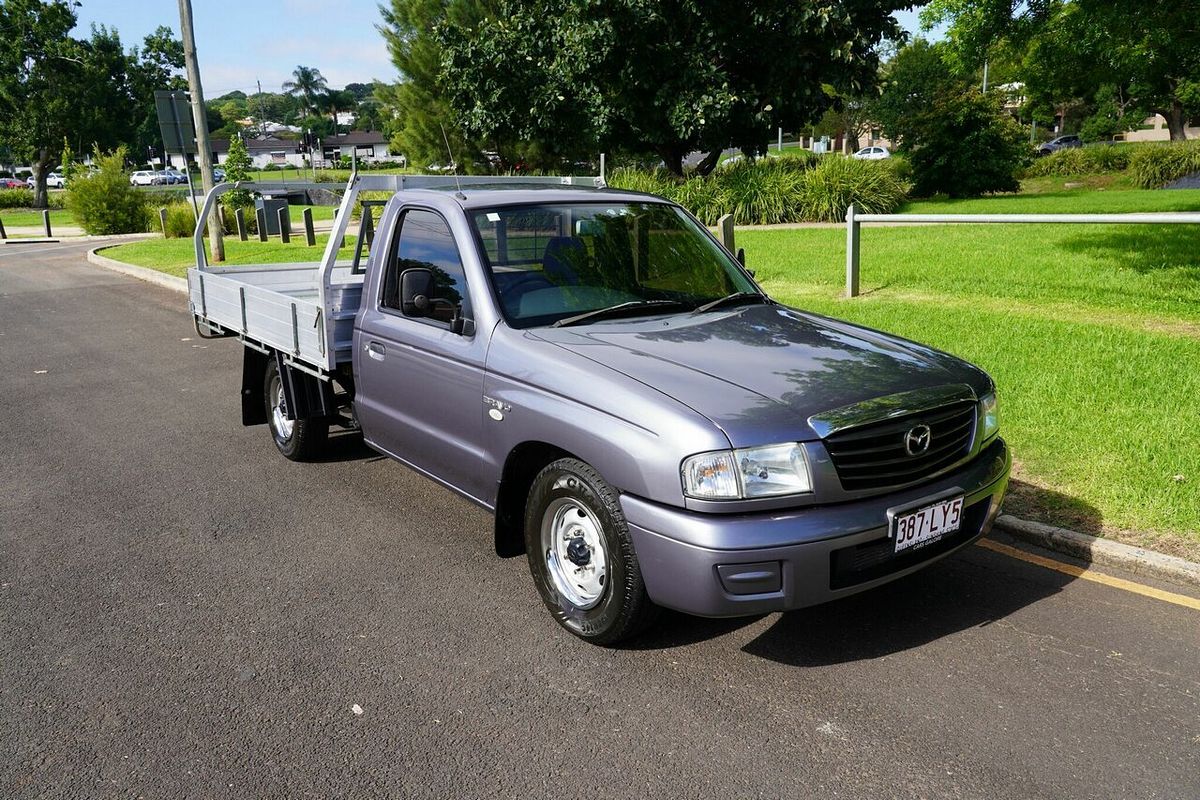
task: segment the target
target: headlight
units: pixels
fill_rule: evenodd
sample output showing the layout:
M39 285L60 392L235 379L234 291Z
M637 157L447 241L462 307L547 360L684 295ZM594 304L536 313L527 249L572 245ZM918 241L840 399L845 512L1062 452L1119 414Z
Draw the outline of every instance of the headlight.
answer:
M769 497L805 493L813 489L803 446L794 443L699 454L683 461L681 472L685 495L698 499L715 500Z
M981 441L985 441L998 433L999 427L997 394L994 391L986 395L980 400L980 406L982 422L982 430Z

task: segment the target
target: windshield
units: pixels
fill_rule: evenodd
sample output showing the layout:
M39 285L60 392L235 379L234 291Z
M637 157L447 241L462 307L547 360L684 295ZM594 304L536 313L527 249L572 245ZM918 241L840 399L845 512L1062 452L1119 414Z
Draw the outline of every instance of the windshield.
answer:
M756 287L720 247L685 213L665 203L634 202L614 204L540 205L513 206L471 211L471 218L480 237L503 312L511 325L518 328L547 325L596 310L626 304L620 315L651 314L692 309L738 292L757 293Z

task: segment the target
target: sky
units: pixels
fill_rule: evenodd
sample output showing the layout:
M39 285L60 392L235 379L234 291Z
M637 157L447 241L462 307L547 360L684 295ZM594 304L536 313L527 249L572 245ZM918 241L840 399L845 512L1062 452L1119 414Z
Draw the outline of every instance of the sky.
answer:
M333 89L351 82L394 81L399 78L382 37L374 26L381 21L376 0L192 0L197 51L206 98L215 98L234 90L253 93L258 79L264 91L278 92L298 64L318 68ZM93 23L116 28L126 49L138 44L159 25L166 25L179 35L178 0L81 0L76 35L87 36ZM919 28L915 11L897 12L901 24L912 33Z
M298 65L317 67L334 89L352 82L368 83L374 79L393 82L399 77L376 26L381 20L376 0L192 0L196 44L205 98L215 98L236 89L253 94L256 80L260 80L264 91L277 92ZM163 24L179 35L178 0L81 0L76 35L87 36L93 23L117 29L125 49L141 44L144 37Z

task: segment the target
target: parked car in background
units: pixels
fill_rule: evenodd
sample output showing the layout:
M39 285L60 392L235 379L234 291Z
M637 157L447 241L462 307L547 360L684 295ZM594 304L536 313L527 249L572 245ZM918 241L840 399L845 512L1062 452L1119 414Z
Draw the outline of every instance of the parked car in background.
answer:
M1042 144L1037 149L1038 155L1048 155L1059 150L1077 147L1081 147L1083 143L1079 135L1063 135Z
M63 188L65 184L65 180L58 172L52 172L47 175L46 182L47 187L52 188ZM24 182L23 186L32 189L36 187L36 182L32 174Z
M149 170L134 171L130 176L130 184L135 186L162 185L165 180L158 172Z
M224 170L220 168L214 167L213 172L213 177L215 182L221 182L225 180L226 174Z
M863 148L852 154L852 158L863 160L877 160L889 158L891 154L887 148L882 146L870 146Z
M188 175L177 169L172 167L161 171L167 185L188 184Z
M26 182L22 180L14 178L0 178L0 189L20 189L27 188Z

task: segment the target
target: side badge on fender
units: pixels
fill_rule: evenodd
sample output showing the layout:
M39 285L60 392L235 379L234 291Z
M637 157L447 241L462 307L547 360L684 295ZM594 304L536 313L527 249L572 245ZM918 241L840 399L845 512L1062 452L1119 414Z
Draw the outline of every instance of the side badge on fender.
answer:
M488 414L490 418L496 421L503 421L505 412L511 411L511 405L484 395L483 400L484 404L489 407Z

